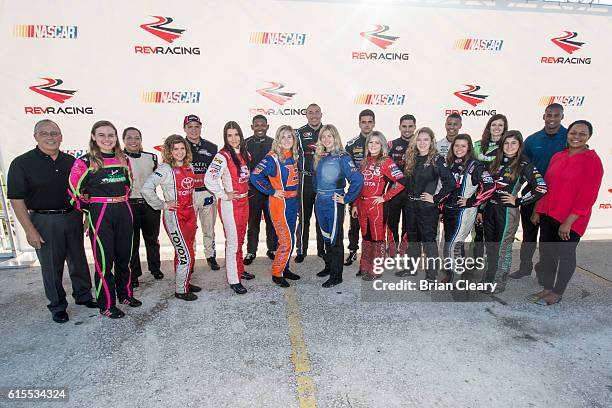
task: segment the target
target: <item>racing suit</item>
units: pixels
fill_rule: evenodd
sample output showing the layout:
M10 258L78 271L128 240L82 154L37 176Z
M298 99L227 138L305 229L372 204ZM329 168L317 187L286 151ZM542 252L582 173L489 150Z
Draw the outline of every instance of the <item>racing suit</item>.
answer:
M385 204L405 188L399 183L392 183L406 177L391 158L386 157L382 164L378 164L376 157L368 156L362 163L360 170L363 177L363 187L356 201L356 205L362 234L362 251L359 270L373 277L377 275L374 272L374 258L386 258L386 245L385 241L387 217ZM383 196L384 203L373 204L374 197ZM391 182L392 184L385 194L385 189Z
M347 142L345 149L347 153L351 156L356 167L359 168L362 161L366 156L367 153L366 148L366 136L360 133L360 134ZM348 249L352 251L357 251L359 248L359 233L360 223L358 218L350 217L350 221L348 234L349 242Z
M389 255L394 258L401 243L399 233L400 217L403 221L407 216L404 204L406 200L405 193L403 189L385 204L388 217L387 221L389 234L388 239ZM389 156L396 164L403 173L405 164L405 155L410 139L399 137L389 143ZM406 238L406 231L402 229L402 237ZM403 242L404 247L407 246L407 242Z
M446 136L438 141L437 142L437 148L438 152L446 162L446 160L451 145L452 143L453 142L448 140L448 136L447 138Z
M236 166L232 159L231 153L224 147L215 156L204 178L206 188L218 199L218 209L226 238L225 249L226 273L228 284L234 284L241 283L241 277L244 272L243 255L242 249L245 236L249 213L248 193L249 177L250 171L247 163L240 154L236 153L240 166ZM228 194L234 192L234 198L228 201Z
M158 164L157 155L152 153L142 151L137 153L132 153L125 151L132 170L133 180L132 189L129 198L130 205L132 209L134 220L134 225L133 250L130 265L133 279L137 281L138 277L142 275L142 271L139 253L141 230L145 243L147 258L147 264L150 272L153 274L161 273L160 266L160 247L158 238L160 227L160 211L154 209L146 203L141 193L141 189L145 181L148 177L157 168Z
M508 157L504 156L502 163L499 168L493 174L496 185L495 192L485 206L484 215L484 235L487 254L487 269L483 278L485 282L497 282L500 290L504 290L512 260L512 245L520 220L519 207L536 201L546 193L547 189L546 183L540 173L524 155L520 160L518 177L513 178ZM517 195L520 188L527 181L528 187L524 189L522 197L518 198L515 205L502 203L501 197L508 194Z
M486 151L482 151L482 141L480 140L474 142L474 155L489 171L489 167L496 156L497 150L499 146L496 142L491 141L487 147ZM473 234L473 259L484 257L484 232L483 223L475 223ZM478 212L483 214L485 205L483 204L478 207Z
M269 195L269 209L278 240L278 247L272 267L272 275L276 277L283 277L285 271L288 267L290 257L294 247L294 240L298 207L299 172L297 164L291 155L291 151L285 150L282 160L274 153L270 152L255 168L250 177L252 185L264 194ZM274 193L279 190L286 192L284 198L275 197Z
M442 156L438 155L430 159L427 155L423 156L419 155L416 158L416 164L408 180L406 187L406 211L408 216L405 221L403 228L406 232L408 240L408 256L415 259L420 257L422 248L426 256L430 258L437 258L439 254L436 239L439 214L438 207L455 189L455 182L450 171L445 165ZM437 269L431 260L426 266L426 278L434 280L437 274ZM420 195L427 192L433 196L433 203L422 201ZM442 185L436 194L438 183Z
M314 129L307 124L295 131L296 142L298 145L300 156L300 162L299 164L302 168L300 174L299 200L298 221L296 237L296 254L306 256L309 242L310 220L313 212L313 208L315 201L315 192L313 188L313 176L314 172L313 167L314 154L316 150L316 146L319 136L320 128ZM321 237L317 219L316 226L317 252L320 254L324 253L323 237Z
M216 257L214 229L216 218L215 197L207 189L204 183L204 176L214 157L218 150L217 145L207 140L200 138L199 143L193 143L187 139L192 152L192 165L195 176L195 190L193 196L194 207L202 228L205 258Z
M463 265L459 268L455 267L457 259L462 257L463 243L472 230L474 226L479 206L487 201L495 191L495 184L491 176L482 163L475 159L470 159L466 162L458 158L450 169L455 181L456 190L444 201L443 217L445 237L444 257L452 259L452 267L449 271L449 278L452 278L454 272L461 276ZM466 206L459 206L458 198L467 198Z
M175 252L174 263L176 282L175 293L183 294L189 292L191 274L195 260L195 238L197 226L197 220L193 203L193 196L195 175L191 166L181 166L171 167L168 163L163 163L147 179L142 188L142 196L151 207L157 210L163 210L164 227L174 247ZM176 210L168 210L166 201L176 201L179 206ZM156 186L161 186L164 198L163 202L156 193Z
M131 172L129 162L123 163L116 159L114 153L108 154L102 153L103 166L95 170L88 155L75 160L69 178L69 192L72 204L79 210L85 213L87 217L96 273L95 277L96 295L98 306L103 314L108 313L110 308L115 306L117 296L120 302L132 299L131 274L129 267L132 250L133 221L131 208L128 199L131 186ZM114 276L111 270L114 264L115 270Z
M351 203L356 199L363 186L363 177L354 164L350 156L346 153L332 154L328 153L321 158L315 170L314 185L316 192L315 210L325 245L325 268L330 274L330 280L337 282L342 282L343 256L343 236L344 204L338 203L333 200L334 192L344 196L345 203ZM350 184L347 194L344 190L346 184L347 179Z
M269 214L268 203L268 196L260 191L252 185L249 185L249 216L247 232L247 253L256 254L258 245L262 211L264 216L266 227L266 242L268 251L275 251L277 246L274 226ZM245 140L246 147L252 158L250 166L251 172L262 160L270 151L273 141L271 137L265 136L261 138L254 135Z

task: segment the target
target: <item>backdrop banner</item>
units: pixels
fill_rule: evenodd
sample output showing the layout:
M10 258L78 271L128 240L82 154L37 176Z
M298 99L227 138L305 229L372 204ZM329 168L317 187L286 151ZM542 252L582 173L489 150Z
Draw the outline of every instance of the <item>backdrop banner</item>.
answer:
M595 127L590 143L609 170L612 159L612 140L605 129L612 129L612 117L606 108L612 85L606 73L612 64L610 8L601 7L585 12L565 11L559 5L524 7L513 10L502 7L425 7L418 2L232 1L108 1L102 2L25 0L0 2L1 68L0 85L3 91L0 113L5 130L0 133L0 168L6 172L12 159L34 146L33 125L46 117L59 123L64 136L62 149L78 156L84 152L93 122L103 119L111 120L119 130L132 125L142 130L145 150L153 150L171 133L183 134L183 116L194 113L203 120L203 136L220 145L223 125L231 119L240 123L246 136L251 135L250 124L255 113L268 117L271 136L282 123L298 127L305 123L305 107L313 101L322 107L323 122L337 125L344 143L359 133L358 113L367 107L376 113L376 127L390 140L399 136L399 117L409 112L417 117L417 126L431 126L438 140L444 136L444 117L455 111L463 115L463 131L478 140L490 115L501 112L509 118L509 126L527 136L542 128L544 107L556 101L565 107L564 126L577 119L588 119ZM607 171L590 221L590 229L612 228L612 178Z

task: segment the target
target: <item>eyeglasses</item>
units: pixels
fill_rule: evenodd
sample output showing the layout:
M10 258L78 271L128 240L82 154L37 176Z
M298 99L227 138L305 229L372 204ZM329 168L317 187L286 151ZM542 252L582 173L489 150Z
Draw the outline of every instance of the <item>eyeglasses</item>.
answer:
M53 137L57 137L61 135L61 132L55 131L49 132L43 131L36 133L40 136L45 138L50 136Z

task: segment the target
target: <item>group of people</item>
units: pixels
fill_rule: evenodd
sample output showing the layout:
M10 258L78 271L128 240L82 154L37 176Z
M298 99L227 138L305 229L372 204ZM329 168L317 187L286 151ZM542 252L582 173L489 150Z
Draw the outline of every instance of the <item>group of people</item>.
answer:
M190 282L196 257L195 244L198 217L201 225L206 261L212 270L221 269L216 259L214 228L218 211L225 235L225 267L228 284L238 295L248 292L242 282L256 277L244 269L256 258L262 214L265 220L267 254L272 260L272 282L282 287L290 287L288 280L301 279L288 268L295 247L297 264L307 256L312 211L316 217L317 255L323 258L326 266L316 276L327 277L322 287L333 287L343 281L343 266L355 263L361 234L361 255L357 275L366 280L380 279L374 260L399 254L414 258L438 258L437 235L442 223L444 256L454 261L441 270L427 265L424 278L431 282L453 282L463 274L452 265L466 254L465 241L473 234L473 256L488 259L481 281L496 283L495 292L504 291L508 277L518 279L531 274L538 231L540 227L540 261L534 270L543 289L527 298L544 306L558 303L575 269L577 244L586 229L603 175L602 161L587 143L594 130L586 120L574 121L567 129L561 125L564 107L555 103L545 108L543 129L524 140L519 131L509 129L507 118L499 113L489 118L479 141L461 132L461 115L451 114L445 121L446 136L438 141L429 127L416 128L416 117L406 114L399 119L399 138L389 141L375 126L375 113L366 108L358 116L359 134L344 146L337 128L330 124L323 125L321 107L313 103L306 108L307 125L295 130L286 124L277 129L274 138L267 136L268 120L260 114L251 119L253 135L246 139L239 124L231 120L224 125L222 148L201 137L202 121L194 114L183 118L184 135L171 135L165 139L159 164L156 154L142 151L142 132L131 126L122 131L123 148L116 127L109 121L96 121L91 130L88 153L78 159L60 151L62 134L57 124L45 118L34 125L35 148L12 161L8 176L8 194L17 217L40 260L44 286L54 322L68 322L66 295L62 285L63 267L67 261L76 303L100 310L101 315L116 319L125 315L116 303L136 308L143 303L133 296L143 270L139 261L140 232L145 240L148 268L155 279L162 279L158 238L161 220L175 251L175 297L187 301L195 300L201 288ZM512 244L520 221L523 231L520 269L511 274ZM94 261L95 300L83 244L84 227L90 239ZM348 257L344 260L343 227L346 204L350 215ZM410 270L399 270L397 276L417 273ZM247 252L242 254L246 236Z

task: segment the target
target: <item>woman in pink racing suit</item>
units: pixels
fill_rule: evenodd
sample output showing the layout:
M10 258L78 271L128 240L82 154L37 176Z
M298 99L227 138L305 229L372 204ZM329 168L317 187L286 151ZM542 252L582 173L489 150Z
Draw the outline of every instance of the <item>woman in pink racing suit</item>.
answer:
M195 211L193 205L193 196L195 176L191 165L192 155L185 139L178 135L171 135L164 141L163 162L147 179L141 190L142 196L154 210L163 210L163 220L165 229L175 249L175 255L174 260L176 279L175 297L187 301L192 301L198 299L194 292L199 292L201 288L190 283L191 274L195 260L195 235L197 227ZM161 200L156 192L156 186L161 186L165 202Z

